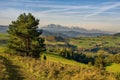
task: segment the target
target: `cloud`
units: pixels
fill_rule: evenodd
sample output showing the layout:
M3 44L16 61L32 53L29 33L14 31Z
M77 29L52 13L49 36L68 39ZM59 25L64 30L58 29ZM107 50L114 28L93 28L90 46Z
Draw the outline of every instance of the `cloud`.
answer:
M98 28L109 29L109 26L112 30L112 26L116 26L119 27L120 25L119 20L120 22L119 11L120 2L103 2L96 4L78 4L74 5L68 4L59 4L56 0L52 0L52 2L49 0L34 0L36 1L30 0L25 0L27 1L21 0L6 0L9 2L1 1L0 0L1 5L0 6L0 24L8 24L12 21L16 19L19 15L20 14L26 12L24 13L29 13L29 12L33 14L36 18L40 19L40 25L44 25L52 23L60 24L70 26L75 26L73 25L80 26L88 28ZM98 15L101 14L102 12L102 15ZM117 10L115 10L116 8Z
M94 12L85 16L85 18L97 15L103 13L104 13L104 12L109 10L120 6L120 2L118 2L111 5L107 5L106 7L106 5L102 7L100 7Z
M77 14L80 15L81 12L82 14L82 10L86 10L90 9L89 10L97 8L94 6L94 7L90 5L68 5L55 3L53 4L54 3L49 4L51 1L47 0L34 0L36 1L30 0L25 1L21 0L20 1L16 0L12 0L10 1L8 0L8 2L4 2L4 0L0 6L1 9L0 10L3 11L3 10L5 11L6 9L6 12L9 8L14 9L19 11L20 10L24 11L25 10L31 11L34 12L40 12L40 14L49 15L56 15L61 14L62 17L65 13L66 16L73 14L72 15L76 14L75 15ZM53 3L55 1L53 0L52 0Z

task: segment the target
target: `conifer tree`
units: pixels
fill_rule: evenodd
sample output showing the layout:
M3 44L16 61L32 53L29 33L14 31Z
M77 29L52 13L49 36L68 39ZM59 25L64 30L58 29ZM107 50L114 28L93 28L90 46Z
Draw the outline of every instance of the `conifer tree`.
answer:
M12 21L12 22L9 26L8 35L9 33L8 48L9 52L14 53L21 55L31 56L33 57L37 57L35 58L39 57L41 52L45 50L45 47L44 40L40 35L42 34L42 30L38 29L39 20L34 17L31 13L30 14L29 12L27 16L24 12L22 15L21 13L19 17L18 17L16 21Z

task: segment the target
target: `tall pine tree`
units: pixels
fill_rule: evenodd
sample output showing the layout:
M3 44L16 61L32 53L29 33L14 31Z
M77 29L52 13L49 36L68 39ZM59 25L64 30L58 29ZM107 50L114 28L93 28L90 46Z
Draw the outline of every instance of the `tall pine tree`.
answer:
M37 19L30 13L27 15L25 13L21 14L20 15L17 19L16 21L12 21L12 22L9 26L8 34L9 32L8 48L9 52L14 53L21 55L31 56L33 57L37 57L35 58L39 57L41 52L45 50L45 48L44 39L41 37L39 36L42 34L42 30L38 29L39 20Z

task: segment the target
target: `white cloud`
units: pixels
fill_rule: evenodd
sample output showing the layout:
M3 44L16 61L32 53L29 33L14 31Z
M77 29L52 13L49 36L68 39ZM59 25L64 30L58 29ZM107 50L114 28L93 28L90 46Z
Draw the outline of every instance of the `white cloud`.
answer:
M92 16L94 16L102 13L109 10L120 6L120 2L116 2L118 3L115 3L111 5L105 5L102 7L100 7L94 12L85 16L85 18Z
M27 1L29 2L25 4L27 5L23 5L22 9L20 6L22 3L18 3L17 0L12 1L14 2L10 2L6 4L1 4L0 7L0 24L4 24L6 23L7 25L12 21L16 19L19 15L20 14L25 12L26 13L30 12L31 13L37 18L40 19L40 25L44 25L52 23L64 25L71 26L80 26L82 27L92 29L90 28L105 29L111 29L112 31L112 26L117 26L115 27L117 28L113 30L120 29L120 28L118 28L120 25L118 22L120 21L119 13L118 13L119 11L116 12L112 11L113 8L114 9L118 8L120 6L120 2L114 2L102 3L98 5L56 5L58 4L52 5L53 4L44 3L44 1L43 0L43 4L38 5L38 4L36 5L37 2L41 2L39 1L38 1L34 3L34 1ZM98 15L102 13L106 15ZM19 6L20 7L13 7L16 6L19 5ZM42 8L48 8L46 9L40 9ZM112 10L109 12L107 11L110 10ZM83 18L87 17L86 18L86 19ZM5 7L7 8L2 8ZM28 8L30 9L27 9Z

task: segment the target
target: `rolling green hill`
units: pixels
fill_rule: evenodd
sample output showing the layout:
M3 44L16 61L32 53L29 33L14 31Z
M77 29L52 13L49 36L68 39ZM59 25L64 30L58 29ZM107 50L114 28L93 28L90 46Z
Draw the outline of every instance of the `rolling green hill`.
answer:
M118 36L105 36L91 37L85 37L71 38L65 39L61 37L49 36L44 36L45 40L46 40L45 43L51 45L65 45L66 43L66 42L72 45L77 47L78 48L91 48L95 46L104 47L120 47L120 37ZM4 43L8 38L8 34L6 33L0 33L0 45L3 45Z
M88 67L86 64L80 63L73 60L66 59L57 55L53 54L43 54L46 55L47 59L47 60L55 62L56 62L60 63L58 62L65 64L73 65L77 66L81 66ZM43 55L42 56L43 58Z
M47 60L37 59L39 60L37 60L33 58L27 57L23 57L15 55L11 55L4 53L0 53L0 71L1 69L0 75L0 79L7 80L62 80L60 79L65 80L89 80L93 79L98 80L117 80L115 76L111 73L107 74L109 73L105 71L104 70L104 74L102 74L103 72L102 72L98 69L94 67L86 67L86 65L79 63L76 62L71 60L64 59L58 56L49 54L44 54L47 56Z
M93 47L97 45L103 47L120 47L120 43L119 45L120 41L120 37L116 36L101 36L97 37L83 37L70 39L70 43L78 47L85 48L89 48Z
M59 55L61 44L63 49L65 44L66 48L67 47L72 45L79 49L83 48L88 49L90 49L97 46L97 47L101 48L108 47L106 48L112 47L117 47L117 49L119 53L120 43L120 37L116 36L108 36L90 37L71 38L66 39L52 36L44 36L46 41L45 42L47 46L48 51L47 51L43 54L42 54L40 59L34 59L34 58L15 55L6 54L5 51L6 49L5 44L6 46L6 41L8 38L8 34L0 34L0 74L0 80L62 80L60 79L65 80L92 80L90 79L99 80L119 80L119 74L115 75L116 73L120 72L119 69L120 65L118 64L113 63L113 64L106 67L106 70L100 70L100 69L88 64L84 64L79 62L77 62L71 59L64 58L60 56ZM49 49L51 49L51 45L53 46L53 51L50 52ZM44 60L43 58L45 54L47 59L48 60ZM92 52L87 52L87 54L91 53L92 55ZM113 48L109 49L112 50L112 49ZM55 50L58 49L57 51ZM50 46L48 46L49 44ZM116 52L116 48L115 49ZM104 53L104 50L103 51ZM97 55L97 52L96 53Z

